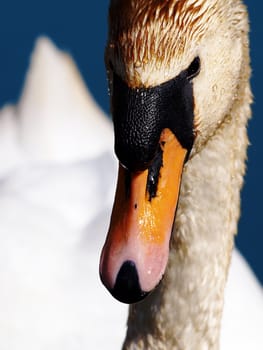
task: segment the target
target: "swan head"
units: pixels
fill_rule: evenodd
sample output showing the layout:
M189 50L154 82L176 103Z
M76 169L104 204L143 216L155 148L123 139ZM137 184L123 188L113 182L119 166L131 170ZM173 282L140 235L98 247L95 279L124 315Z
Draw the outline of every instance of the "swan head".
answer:
M109 24L109 37L105 55L111 94L111 104L115 135L115 151L120 163L118 183L108 236L101 255L100 270L101 279L112 295L122 302L131 303L140 301L158 285L165 271L168 258L170 239L175 215L184 163L193 157L201 150L216 131L227 119L234 99L239 99L238 92L243 61L242 49L245 44L242 35L246 11L239 0L169 0L112 0L110 5Z

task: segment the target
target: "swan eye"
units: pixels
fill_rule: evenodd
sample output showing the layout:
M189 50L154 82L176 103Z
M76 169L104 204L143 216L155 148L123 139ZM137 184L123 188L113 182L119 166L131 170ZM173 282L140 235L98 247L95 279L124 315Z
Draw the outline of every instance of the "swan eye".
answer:
M109 60L109 64L108 64L110 69L113 71L113 64L111 60Z
M194 59L190 65L187 69L186 71L187 73L187 79L190 80L191 80L199 74L201 66L200 58L198 56L194 58Z

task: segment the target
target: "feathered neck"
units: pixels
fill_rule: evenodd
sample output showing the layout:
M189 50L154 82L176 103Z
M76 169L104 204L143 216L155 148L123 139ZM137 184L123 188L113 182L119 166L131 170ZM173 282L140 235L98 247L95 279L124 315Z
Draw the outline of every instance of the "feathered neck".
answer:
M247 120L250 115L250 107L251 97L248 83L249 75L247 48L245 48L244 58L238 93L233 99L233 104L229 114L208 141L201 151L197 152L188 162L185 167L182 182L180 198L174 228L169 265L161 285L143 302L130 306L127 335L123 349L196 349L218 349L221 318L224 300L224 291L233 245L233 238L237 228L237 223L239 216L240 194L245 168L246 151L248 143L246 128Z

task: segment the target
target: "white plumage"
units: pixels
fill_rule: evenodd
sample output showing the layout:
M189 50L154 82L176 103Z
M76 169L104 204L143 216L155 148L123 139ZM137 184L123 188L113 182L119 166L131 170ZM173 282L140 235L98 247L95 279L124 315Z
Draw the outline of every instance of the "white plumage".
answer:
M112 149L113 134L110 122L103 114L90 96L73 62L69 56L57 50L48 39L43 38L38 40L31 62L22 98L17 106L7 106L1 111L0 122L0 157L1 161L0 174L0 286L0 346L1 350L30 349L70 350L83 349L104 349L106 345L108 349L120 348L125 330L126 307L112 299L100 284L98 270L99 254L107 228L114 189L116 170Z
M193 107L186 97L181 102L193 110L194 120L193 124L194 142L189 159L184 167L177 210L171 242L169 262L161 285L144 301L130 307L127 332L124 350L167 350L201 350L205 349L216 350L220 349L221 319L224 307L224 293L240 211L240 196L246 165L246 152L248 144L247 131L247 123L251 114L250 105L252 101L249 83L250 71L247 10L241 0L198 0L136 1L111 1L109 21L110 26L106 56L114 87L115 75L120 76L127 86L134 89L162 88L166 82L181 78L190 68L195 59L199 59L200 64L191 82L193 90ZM168 111L167 106L161 104L162 109L177 120L181 118L186 121L183 108L177 117L175 98L168 102L172 112ZM244 331L242 344L237 344L241 337L235 337L235 348L242 348L243 344L250 344L250 336ZM241 323L236 321L231 327L234 333L234 327ZM117 101L113 86L113 101ZM183 95L185 88L181 88L179 93ZM179 127L173 132L180 134ZM117 106L113 111L117 117ZM119 122L116 116L114 123ZM246 321L243 316L242 325Z
M124 338L127 308L114 300L105 290L99 281L98 272L99 254L108 224L115 182L116 166L112 150L112 129L110 123L91 99L70 57L59 51L46 39L40 39L37 44L21 100L17 106L7 106L2 109L0 117L0 214L0 350L31 349L69 350L98 349L119 349ZM261 328L263 321L263 297L261 288L252 273L238 253L234 253L226 295L226 306L223 320L222 349L248 349L261 350L263 343Z

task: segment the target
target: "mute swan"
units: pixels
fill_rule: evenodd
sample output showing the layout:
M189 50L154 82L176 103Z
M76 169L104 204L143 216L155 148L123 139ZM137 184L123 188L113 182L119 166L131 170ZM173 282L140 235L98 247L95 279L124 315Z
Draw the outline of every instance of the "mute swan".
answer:
M164 1L124 0L112 0L110 5L108 46L105 53L111 92L111 102L115 134L115 151L120 162L118 183L108 236L102 251L100 265L100 274L102 281L113 296L119 300L127 303L142 302L130 306L127 334L123 349L218 349L225 288L239 213L240 195L245 169L246 150L248 143L246 128L250 112L251 94L249 84L248 22L246 9L240 0L170 0ZM171 233L176 208L173 235ZM167 267L169 244L171 248Z
M115 301L99 283L97 271L99 249L102 244L114 190L115 162L112 156L112 128L87 91L72 59L66 54L57 49L46 37L37 40L19 106L7 106L0 110L0 210L1 214L0 227L0 350L22 350L35 349L64 350L102 349L113 350L120 349L125 330L126 306ZM261 291L252 274L238 253L234 252L230 270L223 321L222 345L227 344L230 349L262 349L263 300Z

